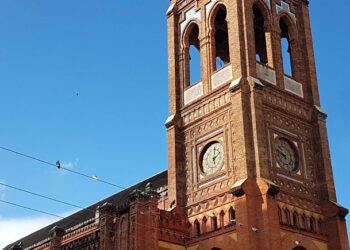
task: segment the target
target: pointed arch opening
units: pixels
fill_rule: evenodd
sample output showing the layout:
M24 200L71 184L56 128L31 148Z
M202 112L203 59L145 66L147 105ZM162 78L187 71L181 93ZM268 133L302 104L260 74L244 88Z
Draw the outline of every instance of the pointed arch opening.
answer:
M205 233L207 232L207 219L205 216L202 221L203 222L202 225L202 232Z
M306 230L307 230L307 220L305 215L303 214L301 218L301 227Z
M293 224L291 224L295 227L299 227L299 221L298 217L299 217L297 213L295 212L294 211L292 218L293 216L293 222L292 220Z
M186 46L185 51L185 59L186 77L185 82L186 80L186 86L190 86L200 81L201 79L201 58L200 49L199 32L199 28L197 24L196 23L192 23L188 29L187 32L185 43Z
M268 59L266 41L265 20L264 16L261 10L256 3L253 5L254 23L254 30L255 42L256 60L264 64L268 64Z
M282 211L280 207L278 207L278 212L279 222L282 223L283 222L282 217Z
M312 216L309 221L310 227L310 231L312 232L316 232L316 229L315 220Z
M235 224L236 222L236 214L235 210L231 207L229 211L229 215L230 223L231 223Z
M224 227L225 225L225 212L222 210L220 213L220 227Z
M282 54L283 68L284 74L291 76L293 76L292 54L292 53L290 37L290 31L288 26L286 22L283 18L281 18L279 23L281 32L280 37L281 35L281 44Z
M213 58L215 59L215 63L213 65L213 69L214 71L219 69L223 67L229 63L230 61L229 48L228 25L227 20L226 22L227 11L225 6L221 4L217 7L217 8L214 13L217 13L212 17L214 18L213 25L214 33L213 31L214 36L212 41L213 43L213 49L214 53Z
M197 220L195 220L194 224L195 228L195 232L196 236L199 236L201 234L201 230L199 221Z
M214 213L211 217L211 224L212 230L214 230L218 229L218 219L216 215Z
M288 209L285 209L284 213L285 217L285 223L289 225L291 224L290 217L290 213Z

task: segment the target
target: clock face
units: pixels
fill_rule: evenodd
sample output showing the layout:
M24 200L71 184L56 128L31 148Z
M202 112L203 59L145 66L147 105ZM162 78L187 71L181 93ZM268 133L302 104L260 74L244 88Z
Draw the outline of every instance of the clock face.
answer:
M218 171L222 164L224 159L224 150L222 144L218 142L214 142L210 144L203 151L201 164L202 170L205 174L209 175L213 174Z
M278 164L283 168L289 171L294 171L298 170L299 164L298 159L298 155L295 149L294 145L292 145L292 143L287 140L283 138L281 138L276 141L275 147L275 151Z

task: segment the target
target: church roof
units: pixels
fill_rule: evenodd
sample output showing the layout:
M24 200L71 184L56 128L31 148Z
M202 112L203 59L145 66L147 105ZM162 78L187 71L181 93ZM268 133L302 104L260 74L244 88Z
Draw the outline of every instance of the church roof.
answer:
M151 183L153 189L157 190L167 185L167 171L163 171L126 189L111 196L92 205L85 209L79 211L63 219L58 221L35 232L11 244L4 248L4 250L10 249L14 244L23 243L23 249L32 246L37 243L46 240L49 236L49 232L53 227L57 226L65 230L70 229L78 225L88 221L95 218L95 212L98 206L100 206L107 202L112 204L118 207L122 207L128 202L128 198L132 191L136 189L143 190L148 183Z

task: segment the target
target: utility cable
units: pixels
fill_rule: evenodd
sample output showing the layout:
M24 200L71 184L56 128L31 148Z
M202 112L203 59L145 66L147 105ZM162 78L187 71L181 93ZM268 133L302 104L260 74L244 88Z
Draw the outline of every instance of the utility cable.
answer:
M53 201L63 204L73 207L85 210L86 208L66 202L53 198L43 195L36 193L20 188L16 187L3 183L0 182L0 185L19 191L33 195L39 197L47 199Z
M33 208L16 203L5 201L0 199L0 202L13 206L28 210L37 212L43 214L63 219L76 223L82 223L82 221L75 220L55 214L41 210ZM133 224L141 226L150 228L151 229L155 229L159 231L163 229L159 228L158 228L151 226L149 226L135 222L132 222ZM187 236L189 234L183 234L176 232L174 232L174 235L179 234L180 237L181 235L188 239L191 237ZM118 233L114 230L107 230L112 233ZM136 237L131 235L130 235L132 237Z
M6 201L0 199L0 202L14 206L29 210L44 214L59 218L63 219L66 218L52 213L51 213L36 209L25 206L18 204Z
M32 195L49 200L63 204L76 208L91 212L91 213L95 213L96 211L92 209L86 208L67 202L53 198L50 197L45 195L40 194L20 188L0 182L0 185L19 191ZM19 205L17 206L34 211L38 212L42 212L46 214L50 215L63 219L67 219L67 218L59 216L39 210L35 209L31 209L31 208ZM140 225L140 226L152 229L156 229L160 230L161 229L150 226L134 222L136 223L134 224ZM7 203L16 206L16 204L3 201L5 203ZM112 218L114 218L114 216L110 215L106 215ZM186 237L187 237L186 234L182 234ZM78 221L72 221L74 222L78 222ZM118 200L121 200L122 196L121 198ZM79 223L81 223L81 221L79 221Z
M116 187L123 190L126 189L126 188L98 178L97 177L96 175L91 176L86 174L63 167L60 165L59 161L54 164L44 160L29 155L1 146L0 145L0 149L19 155L23 157L31 159L45 164L56 168L65 170L65 171L73 173L89 179L92 179L101 183Z

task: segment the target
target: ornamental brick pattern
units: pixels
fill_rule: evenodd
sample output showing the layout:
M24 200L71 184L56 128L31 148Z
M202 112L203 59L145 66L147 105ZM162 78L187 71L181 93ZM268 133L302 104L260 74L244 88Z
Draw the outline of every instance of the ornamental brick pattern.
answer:
M136 249L182 249L215 250L225 249L260 250L326 250L348 250L349 245L345 219L348 210L337 204L326 127L326 115L320 105L307 0L171 0L167 13L168 27L169 82L169 117L166 121L168 140L168 171L159 174L90 207L18 241L5 249L21 249L23 244L24 249L111 249L115 250ZM195 83L190 82L192 70L190 47L199 51L200 59L201 80ZM291 75L285 74L286 57L290 57ZM288 51L282 51L282 40L288 42ZM213 143L220 146L209 149Z

